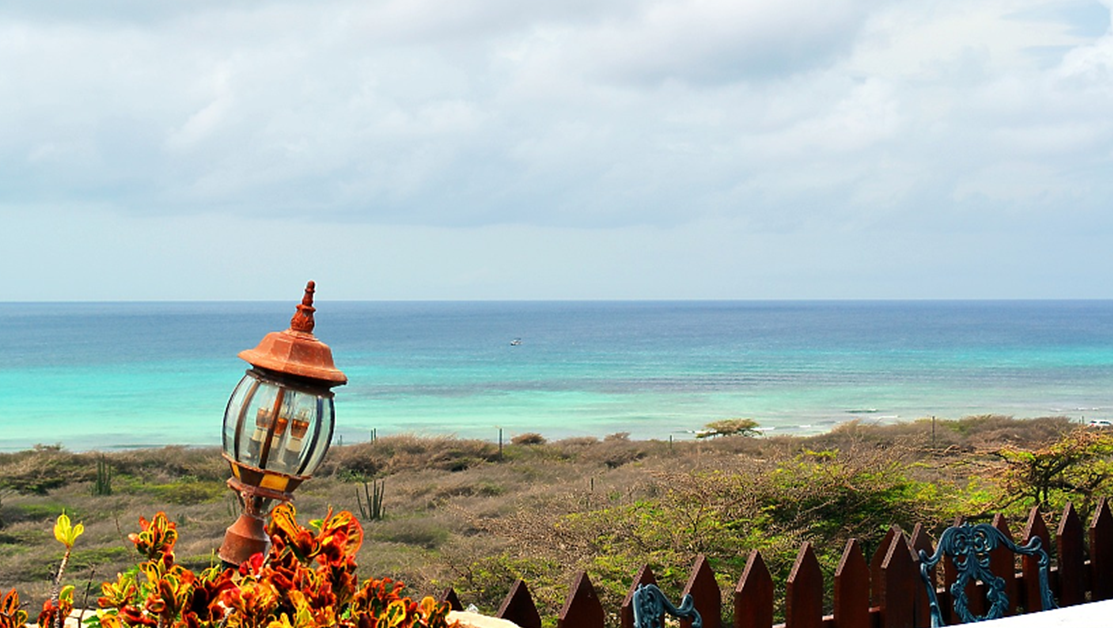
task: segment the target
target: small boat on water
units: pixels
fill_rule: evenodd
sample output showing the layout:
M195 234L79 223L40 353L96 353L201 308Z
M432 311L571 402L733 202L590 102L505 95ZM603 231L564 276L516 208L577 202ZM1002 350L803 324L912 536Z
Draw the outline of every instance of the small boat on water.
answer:
M520 338L514 338L510 343L511 346L518 346L522 344L522 342Z

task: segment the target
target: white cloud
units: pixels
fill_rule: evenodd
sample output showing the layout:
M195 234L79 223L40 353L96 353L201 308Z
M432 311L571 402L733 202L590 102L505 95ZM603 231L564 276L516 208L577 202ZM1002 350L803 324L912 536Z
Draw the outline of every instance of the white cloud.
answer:
M204 215L281 224L310 219L342 230L364 224L421 240L416 231L477 233L500 229L553 230L562 247L596 247L620 233L663 250L680 241L690 256L735 260L737 249L693 225L727 224L738 238L798 238L815 249L815 232L845 238L952 236L965 230L991 238L1006 224L1010 233L1109 234L1113 146L1113 37L1106 8L1084 0L944 0L940 2L621 0L521 3L508 0L469 0L446 5L425 0L166 4L119 0L105 3L0 3L0 191L0 218L15 208L109 212L122 220L176 221ZM467 276L507 278L509 271L489 264ZM464 247L455 259L483 253ZM544 259L568 261L547 248ZM563 280L534 267L554 285Z

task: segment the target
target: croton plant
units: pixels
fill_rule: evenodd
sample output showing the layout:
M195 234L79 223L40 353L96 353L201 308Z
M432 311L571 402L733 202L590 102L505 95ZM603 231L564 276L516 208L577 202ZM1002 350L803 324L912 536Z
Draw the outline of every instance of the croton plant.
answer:
M178 537L176 526L161 511L150 520L140 518L141 531L128 536L146 560L116 578L115 582L103 582L97 610L86 623L95 628L306 628L327 627L360 628L447 628L448 605L427 596L418 603L400 594L403 585L388 579L357 581L355 556L363 541L363 529L350 512L329 513L323 520L310 522L308 529L297 522L294 506L285 503L274 510L267 528L272 544L268 553L255 555L236 570L212 567L197 574L175 562L173 549ZM39 628L57 628L73 607L72 587L66 587L46 602L38 618ZM22 628L28 619L14 590L0 598L0 628ZM71 534L69 549L76 537Z

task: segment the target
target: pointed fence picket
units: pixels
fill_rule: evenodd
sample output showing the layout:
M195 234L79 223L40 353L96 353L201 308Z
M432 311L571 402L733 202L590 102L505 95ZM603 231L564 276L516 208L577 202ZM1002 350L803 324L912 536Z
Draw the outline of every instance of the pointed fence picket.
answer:
M508 620L523 628L541 628L542 622L526 585L520 578L512 586L511 590L505 599L496 615L499 618Z
M1015 602L1017 598L1016 568L1016 555L1005 546L999 546L990 554L990 569L992 573L996 574L1004 580L1006 593L1009 599ZM1004 534L1006 538L1013 540L1013 536L1010 530L1006 517L1000 513L993 517L993 526ZM1005 615L1012 615L1011 609L1007 609ZM979 599L984 600L984 596L979 592Z
M1085 580L1083 534L1082 524L1072 504L1068 502L1059 523L1056 541L1057 547L1059 592L1057 598L1061 606L1071 606L1085 601Z
M823 620L823 576L817 559L810 543L806 541L800 549L787 581L786 602L786 628L822 628Z
M734 594L734 628L768 628L772 625L774 614L774 590L771 576L760 553L756 550L751 552L742 576L736 586Z
M1024 587L1022 586L1024 607L1030 612L1043 610L1039 587L1039 576L1038 559L1034 556L1025 556L1021 559ZM1053 553L1054 548L1050 542L1050 535L1045 523L1037 507L1033 507L1030 511L1021 540L1025 542L1034 537L1041 538L1041 546L1049 555Z
M883 592L881 588L881 569L889 546L891 545L893 538L901 533L899 527L893 526L889 530L876 549L870 561L870 597L871 605L879 608L882 602Z
M881 621L882 628L914 628L914 600L916 596L917 587L921 581L912 555L912 551L905 536L897 533L891 542L881 569L882 586Z
M917 524L914 529L909 543L913 554L917 572L919 571L920 565L919 557L921 550L930 556L934 553L933 543L922 524ZM916 590L914 605L915 622L917 626L930 626L930 612L927 591L925 586L918 586ZM932 575L934 585L938 588L939 580L933 571ZM937 598L940 602L944 601L942 596L937 593ZM946 601L950 602L950 596L946 595Z
M581 571L576 577L572 586L571 593L560 613L557 624L558 628L588 628L601 627L604 622L604 612L595 590L586 573Z
M836 627L841 628L864 626L870 626L870 571L859 543L856 539L851 539L845 547L834 577L833 604L833 622Z
M852 539L845 546L830 589L833 613L825 616L826 585L812 544L803 543L785 585L784 628L918 628L928 626L927 594L919 573L919 551L933 552L933 542L922 526L916 526L910 538L895 526L889 530L868 564L859 541ZM1113 598L1113 513L1106 498L1099 501L1085 535L1074 505L1068 504L1059 519L1054 546L1043 518L1035 507L1030 513L1020 539L1014 537L1004 516L995 516L992 525L1019 544L1037 535L1053 559L1052 588L1061 606ZM774 583L759 551L752 551L733 593L733 621L729 628L773 628L774 624ZM586 573L577 573L555 623L558 628L604 628L608 615ZM1017 571L1017 558L1008 551L991 554L992 571L1002 576L1017 605L1031 611L1041 609L1035 560L1023 555ZM728 628L722 621L722 593L708 559L698 555L681 595L691 594L706 628ZM496 615L525 628L539 628L544 625L525 582L515 582ZM636 573L627 596L615 614L622 628L633 627L632 593L641 584L657 584L650 566L644 565ZM935 572L937 597L947 620L950 601L948 589L957 577L952 566ZM451 588L440 597L457 611L462 608L461 600ZM974 584L970 601L982 600L984 593Z
M1090 551L1091 601L1099 601L1113 598L1113 539L1113 515L1110 511L1107 499L1102 497L1099 502L1091 521L1089 532Z
M721 605L722 595L714 575L707 560L703 555L699 555L696 559L691 575L681 595L692 595L696 609L701 615L703 628L721 628ZM681 628L691 628L691 622L683 619L680 623Z

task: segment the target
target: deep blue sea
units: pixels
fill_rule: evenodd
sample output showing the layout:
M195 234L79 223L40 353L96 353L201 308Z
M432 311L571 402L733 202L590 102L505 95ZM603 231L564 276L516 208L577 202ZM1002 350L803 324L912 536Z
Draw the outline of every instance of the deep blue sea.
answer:
M633 438L685 438L712 420L749 417L775 433L812 433L849 420L888 422L989 413L1028 417L1064 415L1077 419L1113 418L1113 301L1000 302L318 302L316 335L332 347L337 365L350 377L349 385L336 389L337 438L349 443L391 433L453 434L491 440L536 431L550 438L629 432ZM0 451L57 443L71 450L218 444L224 403L247 366L235 354L256 345L265 333L287 328L295 303L0 303Z

